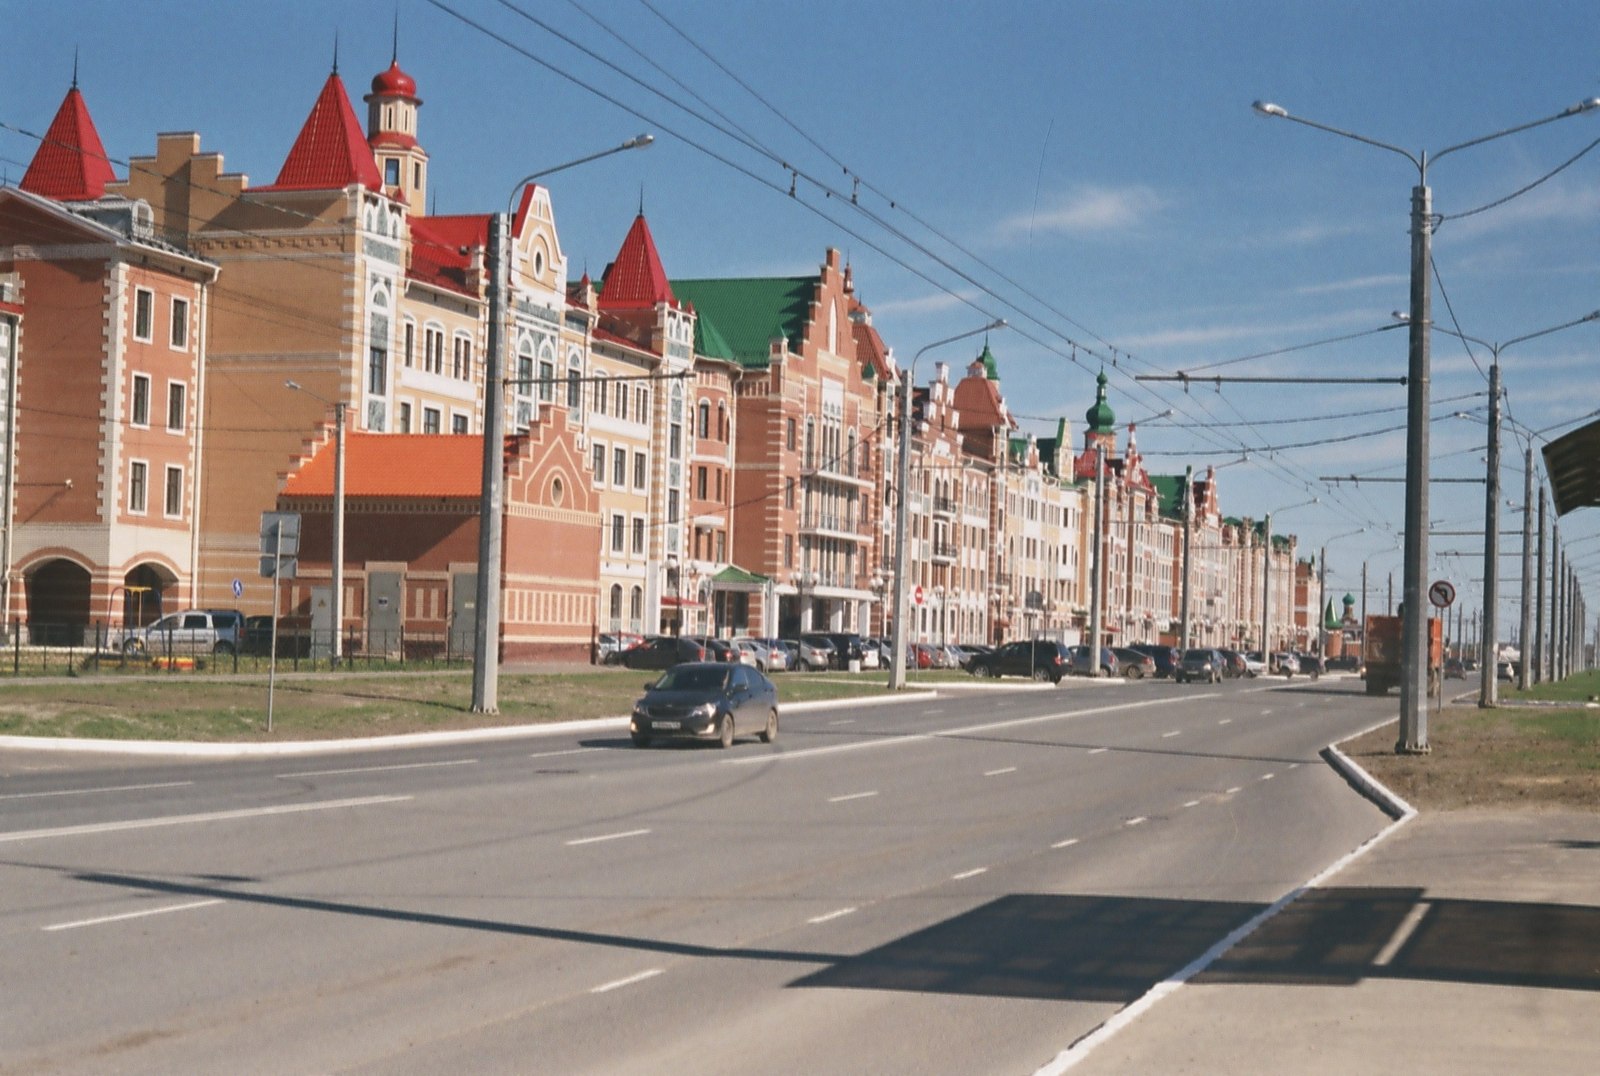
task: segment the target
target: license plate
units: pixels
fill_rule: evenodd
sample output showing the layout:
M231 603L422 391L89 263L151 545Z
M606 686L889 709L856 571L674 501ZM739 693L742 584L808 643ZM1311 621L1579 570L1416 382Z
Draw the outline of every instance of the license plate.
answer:
M682 728L681 722L677 721L659 721L652 721L652 729L669 730L675 730Z

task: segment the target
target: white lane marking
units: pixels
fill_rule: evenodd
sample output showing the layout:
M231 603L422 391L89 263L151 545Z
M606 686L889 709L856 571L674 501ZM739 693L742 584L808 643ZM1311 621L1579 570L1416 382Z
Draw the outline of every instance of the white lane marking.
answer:
M1229 788L1225 791L1224 795L1233 795L1238 793L1242 790L1241 786L1236 786Z
M1289 770L1294 770L1300 768L1301 763L1291 763L1288 767Z
M600 994L631 985L644 981L664 973L664 969L656 968L647 970L625 978L606 983L590 989L591 994Z
M862 792L837 796L829 798L827 802L832 803L836 803L865 798L873 797L879 794L875 791Z
M947 712L942 708L931 708L923 711L924 715L939 715Z
M763 765L809 758L830 754L948 738L955 738L1077 717L1092 716L1141 708L1154 708L1217 697L1221 694L1215 692L1081 709L960 727L936 732L917 733L787 752L779 754L755 754L723 760L722 765ZM1091 753L1108 750L1102 747Z
M855 907L843 908L811 918L806 921L810 924L821 924L851 914L857 910Z
M1136 826L1148 821L1147 817L1143 816L1139 816L1124 821L1126 826Z
M838 726L851 724L855 723L855 719L839 719L828 722L829 726Z
M1224 726L1231 723L1233 719L1228 718L1226 719L1222 719L1218 721L1219 726Z
M1162 738L1172 738L1181 735L1181 730L1174 730L1162 734Z
M195 783L191 781L168 782L107 787L76 790L61 790L40 792L0 794L0 800L21 799L101 794L140 790L145 790L191 786Z
M343 775L434 768L477 764L477 759L455 760L336 769L313 771L301 771L274 775L279 779Z
M989 777L1012 773L1017 771L1017 767L1013 766L1004 768L987 771L982 775Z
M1275 778L1275 773L1267 773L1260 778L1260 780L1265 781L1271 780Z
M1380 967L1388 965L1401 948L1413 934L1431 907L1431 902L1419 901L1407 914L1388 941L1373 959L1373 964Z
M1269 716L1274 712L1271 708L1260 710L1261 716Z
M1110 749L1103 747L1091 749L1086 753L1093 755L1107 752Z
M208 899L175 905L64 923L54 924L42 927L41 931L50 932L59 931L141 918L221 904L225 902L220 899Z
M1079 838L1071 838L1051 844L1051 849L1059 849L1069 847L1079 843Z
M384 795L266 807L80 825L37 830L0 833L0 843L12 843L40 839L98 834L159 827L245 819L276 815L401 802L413 799L410 795Z
M1201 801L1199 800L1191 800L1186 802L1182 805L1186 808L1191 808L1199 805Z
M599 748L587 747L582 748L570 749L537 753L531 754L526 757L530 758L542 758L553 757L583 753L600 750Z
M987 872L988 868L980 867L952 875L952 880L963 880L977 876Z
M646 828L566 841L566 846L579 846L650 834L651 830Z

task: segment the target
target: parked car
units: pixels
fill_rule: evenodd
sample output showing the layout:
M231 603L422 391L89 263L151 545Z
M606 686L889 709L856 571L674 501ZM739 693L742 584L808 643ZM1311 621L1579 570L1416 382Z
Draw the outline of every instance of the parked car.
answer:
M824 638L813 636L807 636L797 640L784 640L794 646L799 660L791 663L791 668L814 671L826 670L831 666L833 658L832 644Z
M634 746L644 747L659 739L677 738L717 742L723 748L731 747L737 735L754 732L766 743L774 742L778 733L777 691L771 680L755 668L738 663L700 662L674 665L646 687L645 693L634 705L630 721L630 734Z
M268 615L253 615L245 617L240 653L268 656L272 647L272 617ZM277 652L281 656L309 656L311 648L309 635L304 628L294 628L286 625L281 617L278 624Z
M1446 679L1465 679L1466 672L1464 663L1458 658L1450 658L1445 661L1443 667L1443 674Z
M229 655L237 653L243 642L244 615L236 610L191 610L169 614L142 628L129 629L122 638L122 650L129 654L148 653L162 655L170 653L176 655L216 654Z
M715 659L708 649L690 637L653 635L646 636L637 644L621 653L618 663L634 669L666 669L683 662L702 662Z
M940 652L932 644L912 642L908 644L907 667L922 670L926 670L943 667L940 663L943 659Z
M851 661L863 661L864 642L860 634L840 632L802 634L801 638L802 642L811 642L815 645L828 644L831 650L830 667L839 670L847 670Z
M1248 666L1243 652L1227 648L1216 648L1218 653L1223 657L1225 663L1223 672L1224 678L1245 678L1248 674Z
M1265 660L1261 652L1257 651L1245 653L1247 676L1254 678L1267 672L1267 666Z
M1056 683L1069 673L1071 657L1068 648L1062 644L1048 640L1022 640L1004 644L987 653L975 654L966 668L972 675L982 677L1019 676Z
M1178 672L1175 678L1180 683L1196 680L1202 680L1213 684L1221 681L1225 675L1226 659L1218 650L1211 648L1192 648L1184 651Z
M739 650L728 640L702 635L687 635L683 638L701 647L705 652L704 660L736 663L740 661Z
M619 664L622 652L637 644L645 637L640 634L629 632L617 632L613 633L603 633L598 636L596 647L596 660L601 664Z
M1164 645L1143 643L1145 644L1133 644L1128 648L1151 657L1155 663L1157 677L1170 678L1174 676L1181 659L1181 649Z
M1291 677L1300 671L1298 659L1293 652L1286 651L1282 652L1275 652L1272 656L1271 671L1282 674L1286 677Z
M755 637L737 637L730 642L750 656L752 663L764 673L786 670L788 666L789 652L778 640Z
M1112 652L1118 661L1121 675L1127 679L1153 678L1157 675L1155 660L1153 656L1131 648L1113 647Z
M1120 667L1117 657L1109 646L1103 646L1099 648L1098 666L1091 664L1090 649L1086 643L1071 648L1071 670L1074 675L1091 676L1108 676L1113 677L1119 675Z

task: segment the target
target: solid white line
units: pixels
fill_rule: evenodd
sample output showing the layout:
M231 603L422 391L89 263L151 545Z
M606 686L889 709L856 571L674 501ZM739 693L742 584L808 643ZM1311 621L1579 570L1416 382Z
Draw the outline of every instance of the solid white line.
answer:
M858 793L842 795L829 798L827 802L832 803L838 803L852 800L873 797L879 794L875 791L868 791Z
M1170 731L1163 734L1163 738L1172 738L1181 735L1181 730L1173 730L1175 731Z
M39 798L79 795L89 795L131 791L191 786L195 782L189 781L170 782L132 785L76 790L62 790L42 792L0 794L0 800Z
M1079 838L1071 838L1051 844L1051 849L1057 849L1065 848L1079 843Z
M1107 752L1110 749L1103 747L1091 749L1086 753L1093 755Z
M568 846L580 846L649 834L651 829L638 829L629 831L621 832L586 838L569 840L564 843Z
M980 867L956 874L952 876L952 880L963 880L980 875L986 872L988 868Z
M1125 826L1136 826L1148 821L1147 817L1143 816L1138 816L1125 821Z
M634 975L598 986L591 989L589 993L596 994L604 993L649 979L664 973L664 969L657 968L647 970Z
M984 772L984 777L989 777L1012 773L1017 771L1017 767L1013 766Z
M1205 693L1129 703L1102 706L960 727L937 732L915 733L900 736L786 752L781 754L753 754L721 761L729 765L764 765L843 752L966 736L1078 717L1092 716L1141 708L1153 708L1217 697L1218 693ZM1100 748L1089 753L1097 753L1108 749Z
M806 921L810 924L821 924L851 914L858 909L854 907L847 907L830 912L819 916L813 917Z
M1234 786L1225 791L1224 795L1233 795L1238 793L1242 790L1241 786Z
M1431 907L1431 902L1419 901L1407 914L1386 944L1373 959L1373 964L1380 967L1387 966L1405 943L1409 940Z
M561 756L600 750L598 748L586 747L580 748L538 753L528 755L529 758L541 758Z
M409 801L414 797L407 795L384 795L299 804L291 804L197 814L90 824L37 830L0 833L0 843L10 843L55 837L79 836L167 826L234 820L285 814Z
M1200 804L1201 801L1197 800L1191 800L1184 803L1183 806L1186 808L1191 808Z
M52 932L141 918L220 904L225 902L220 899L209 899L176 905L71 922L55 924L42 927L41 931Z
M477 764L477 759L456 760L338 769L311 771L301 771L275 775L279 779L343 775L431 768Z

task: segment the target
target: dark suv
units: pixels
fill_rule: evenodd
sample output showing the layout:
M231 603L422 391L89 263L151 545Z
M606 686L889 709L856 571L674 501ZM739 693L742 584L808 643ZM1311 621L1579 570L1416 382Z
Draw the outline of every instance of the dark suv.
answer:
M1181 661L1182 651L1173 647L1157 644L1134 644L1127 648L1154 658L1156 668L1155 675L1160 678L1173 678Z
M974 655L966 668L972 675L982 677L1021 676L1040 681L1048 680L1056 684L1070 672L1070 649L1061 643L1045 640L1008 642L990 652Z
M864 641L858 633L808 633L801 636L801 640L815 646L825 641L832 649L831 668L842 670L848 669L851 661L861 661L864 651Z
M1183 652L1181 663L1175 675L1175 680L1180 683L1192 680L1200 680L1212 683L1219 683L1227 673L1227 660L1217 649L1203 648L1192 648Z

